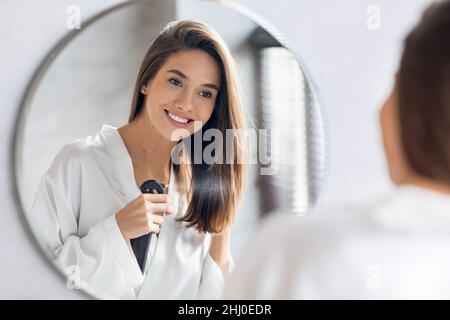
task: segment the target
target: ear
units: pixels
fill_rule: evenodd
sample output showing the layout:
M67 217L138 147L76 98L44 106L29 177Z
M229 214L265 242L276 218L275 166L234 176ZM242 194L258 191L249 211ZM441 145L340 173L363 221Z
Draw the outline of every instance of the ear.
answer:
M140 93L146 95L148 93L147 84L143 84L140 89Z

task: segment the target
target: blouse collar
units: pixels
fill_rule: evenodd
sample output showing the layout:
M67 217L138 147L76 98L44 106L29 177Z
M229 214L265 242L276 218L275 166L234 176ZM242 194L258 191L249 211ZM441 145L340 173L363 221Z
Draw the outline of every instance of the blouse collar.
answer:
M372 219L385 226L395 229L401 229L405 231L417 231L421 232L438 231L448 232L450 229L450 195L448 195L412 185L405 185L397 188L392 194L376 205L372 211Z

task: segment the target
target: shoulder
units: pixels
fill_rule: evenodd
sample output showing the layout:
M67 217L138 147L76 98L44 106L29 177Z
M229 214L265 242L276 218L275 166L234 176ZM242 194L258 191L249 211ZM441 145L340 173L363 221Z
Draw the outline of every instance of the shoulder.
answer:
M393 190L393 191L368 203L349 206L338 206L334 208L317 209L309 212L302 216L295 216L289 213L276 213L264 220L257 234L257 242L265 244L286 255L296 254L311 258L311 261L320 260L320 256L326 256L336 258L367 257L375 252L388 250L390 242L394 242L399 246L410 246L414 237L426 242L428 234L436 234L437 230L449 232L450 226L450 218L443 218L442 210L434 209L437 213L435 218L431 209L432 201L428 198L424 200L418 195L414 196L409 190ZM421 204L426 202L426 207L421 207Z
M93 137L89 136L85 138L73 140L62 147L54 157L47 174L54 177L62 174L68 176L72 173L78 174L83 166L93 161L97 158L98 154L104 152L104 147L97 142Z
M448 235L427 237L416 233L417 229L415 225L411 226L412 212L423 200L411 199L411 192L402 190L395 191L370 203L361 205L314 210L303 216L294 216L289 213L276 213L264 220L252 244L245 257L247 264L242 269L247 278L266 284L270 290L267 297L273 298L273 292L282 294L281 298L300 298L304 297L335 298L393 296L397 288L403 288L405 283L414 283L417 270L422 277L424 273L440 276L440 272L432 272L435 266L447 266L450 262L446 252L450 240ZM372 290L372 280L379 276L382 269L385 282L391 284L381 291ZM407 270L412 265L419 263L426 260L431 269L416 270L406 273L400 280L398 270ZM430 210L424 213L420 210L423 216L429 217ZM419 219L422 226L427 220Z
M278 212L265 219L261 224L260 233L271 233L273 237L281 240L298 242L308 237L309 240L334 237L344 234L348 234L347 230L357 228L364 224L364 212L368 210L366 206L356 206L352 207L343 207L332 210L327 209L313 210L303 215L297 215L287 212Z
M90 156L100 148L100 146L90 135L86 138L73 140L62 147L55 157L55 158L59 158L67 160L72 159L82 159Z
M347 256L349 252L363 250L363 246L370 245L379 236L382 231L370 221L370 205L339 207L332 210L326 209L314 210L304 215L294 215L290 213L277 213L263 221L256 235L254 250L260 252L268 249L272 252L276 252L281 259L289 259L293 264L300 263L304 265L305 261L321 263L323 257L336 260L340 257Z

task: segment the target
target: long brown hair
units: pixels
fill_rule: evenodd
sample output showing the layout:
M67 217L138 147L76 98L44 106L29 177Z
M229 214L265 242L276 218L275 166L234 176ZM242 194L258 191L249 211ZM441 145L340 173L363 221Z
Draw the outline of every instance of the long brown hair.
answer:
M450 186L450 1L443 1L432 4L425 12L421 21L406 38L404 50L398 74L398 100L401 135L406 157L412 168L419 174Z
M154 41L145 56L140 69L135 86L129 122L131 122L141 113L145 96L140 91L142 86L153 79L161 67L172 54L189 49L198 49L204 51L214 58L218 65L220 70L221 85L211 117L206 123L203 128L184 140L189 141L191 148L183 155L191 157L189 163L173 164L176 178L184 188L184 194L189 203L186 214L178 220L185 221L188 227L195 227L202 232L219 232L230 224L243 191L246 169L244 137L240 129L245 129L244 113L240 95L238 81L232 56L223 40L212 28L203 23L190 20L170 22L162 31ZM227 129L232 129L234 142L231 163L216 163L208 164L202 159L200 163L194 162L195 136L210 128L218 129L225 138ZM206 145L200 137L202 154ZM223 144L223 153L225 154L226 143Z

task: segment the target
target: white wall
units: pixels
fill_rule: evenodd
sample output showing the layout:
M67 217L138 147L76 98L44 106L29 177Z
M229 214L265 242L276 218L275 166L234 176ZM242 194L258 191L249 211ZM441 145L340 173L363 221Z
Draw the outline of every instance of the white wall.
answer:
M377 196L391 187L386 174L377 124L377 112L391 84L391 80L396 68L403 36L416 20L427 0L379 0L375 1L359 0L238 0L270 20L293 44L293 48L301 55L318 86L321 98L327 111L331 141L331 165L321 201L321 206L333 206L342 202L355 201L360 202ZM121 0L88 1L48 0L43 1L21 0L0 0L0 107L2 113L0 119L0 241L3 245L0 251L0 298L62 299L85 298L84 294L66 289L63 278L53 270L35 245L18 206L14 189L11 159L13 133L21 98L32 75L49 49L68 32L66 28L66 7L74 3L81 7L83 20ZM381 8L381 30L370 30L366 27L367 7L374 4Z

